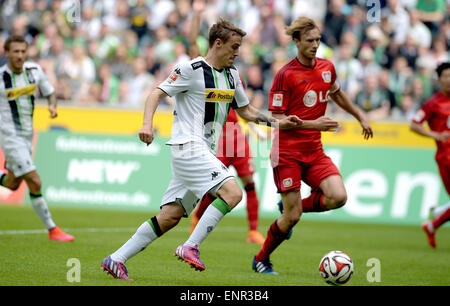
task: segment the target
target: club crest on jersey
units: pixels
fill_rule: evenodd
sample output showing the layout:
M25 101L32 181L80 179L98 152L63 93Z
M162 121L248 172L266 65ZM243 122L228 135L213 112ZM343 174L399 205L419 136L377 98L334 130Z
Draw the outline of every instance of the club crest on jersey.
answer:
M221 102L230 103L232 102L234 98L234 94L235 90L228 90L210 89L206 89L205 92L205 101L208 102Z
M331 83L331 72L329 71L325 71L323 72L322 73L322 77L325 83Z
M283 103L283 94L274 94L273 97L272 105L277 107L281 107Z
M309 107L313 107L317 102L317 94L314 90L310 90L304 95L303 100L303 102L305 106Z
M283 187L287 188L292 186L293 184L293 179L291 178L286 178L285 180L284 178L282 182L283 186Z

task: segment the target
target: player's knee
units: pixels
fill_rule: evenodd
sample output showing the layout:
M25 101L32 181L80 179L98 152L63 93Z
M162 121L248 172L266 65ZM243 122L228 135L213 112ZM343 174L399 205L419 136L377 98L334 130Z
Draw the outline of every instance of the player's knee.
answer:
M220 188L218 192L218 196L222 198L229 206L232 209L242 200L243 194L242 190L236 182L236 181L232 180L227 182Z
M329 199L331 199L330 204L331 204L329 208L332 209L336 209L341 207L345 205L347 201L347 194L344 192L340 192L335 194Z
M236 188L238 189L234 189L231 193L230 191L229 198L230 196L229 202L227 202L230 206L232 208L236 206L242 199L243 197L243 193L241 189L240 188Z
M14 181L10 183L5 186L3 186L13 191L17 190L19 188L20 184L20 182L18 182Z
M12 179L9 177L5 177L4 182L3 180L2 186L13 191L17 190L19 188L22 181L22 179L20 178L16 178Z
M28 187L32 193L39 193L41 190L42 184L41 180L39 176L33 176L29 177L26 177L25 179Z

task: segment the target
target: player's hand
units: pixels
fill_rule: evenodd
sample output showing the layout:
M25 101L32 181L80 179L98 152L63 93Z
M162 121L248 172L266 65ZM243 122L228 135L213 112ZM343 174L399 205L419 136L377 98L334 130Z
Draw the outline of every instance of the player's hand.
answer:
M290 115L286 117L279 120L278 119L277 125L278 123L278 128L283 129L288 129L301 127L303 123L303 121L295 115Z
M363 129L362 134L366 140L370 138L373 138L373 133L372 129L370 125L366 120L362 120L360 123Z
M435 138L436 140L442 142L446 142L449 138L450 140L450 131L444 131L442 132L437 134Z
M49 104L48 109L50 113L50 118L56 118L57 116L56 106L52 105L50 105Z
M194 0L192 6L193 11L197 13L202 13L206 6L205 0Z
M148 126L144 126L140 129L139 133L139 137L141 141L147 144L147 146L151 144L153 142L154 136L152 128Z
M315 125L315 129L322 131L335 131L338 129L339 125L339 123L331 118L324 116L315 119L314 121Z

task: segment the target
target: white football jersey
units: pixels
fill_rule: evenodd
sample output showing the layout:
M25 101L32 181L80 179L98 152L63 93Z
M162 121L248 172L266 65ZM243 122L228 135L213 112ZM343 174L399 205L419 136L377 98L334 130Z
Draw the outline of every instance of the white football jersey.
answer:
M243 107L249 104L243 85L238 72L234 66L230 68L224 68L220 72L207 63L203 57L198 57L190 61L184 63L178 64L168 78L157 87L174 98L174 119L172 127L172 139L166 143L170 145L179 144L183 144L192 141L203 141L214 153L217 149L217 144L229 111L230 106L235 109Z
M1 119L0 130L3 134L29 136L33 134L33 116L36 93L38 86L42 96L47 96L53 93L54 89L48 80L42 69L38 64L30 62L25 62L23 66L23 70L21 74L16 74L11 71L7 64L0 67L0 111Z

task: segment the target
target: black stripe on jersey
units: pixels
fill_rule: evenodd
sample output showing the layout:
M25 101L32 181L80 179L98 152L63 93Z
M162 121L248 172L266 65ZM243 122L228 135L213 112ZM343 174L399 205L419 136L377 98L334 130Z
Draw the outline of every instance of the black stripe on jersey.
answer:
M205 88L216 88L214 78L211 67L202 61L203 70L204 76ZM215 115L216 109L216 103L209 102L205 102L205 110L204 123L205 125L210 122L214 122Z
M235 89L236 87L234 80L234 76L233 78L231 71L229 70L232 69L238 70L233 66L230 68L226 68L226 74L228 81L228 83L230 87L230 89ZM234 97L233 100L230 106L231 106L231 108L235 109L239 108L235 99Z
M16 100L10 100L12 101L8 101L10 106L11 111L13 120L15 127L16 131L19 132L22 130L21 125L20 118L19 114Z
M228 68L224 71L226 71L226 75L228 80L228 83L230 87L230 89L235 89L236 86L235 85L234 78L231 73L230 68Z
M36 80L35 80L32 72L30 71L33 70L37 70L37 68L35 67L25 68L26 72L26 77L28 81L28 83L33 84L37 83L36 82ZM30 99L32 106L31 112L31 116L33 116L34 112L35 104L35 96L31 94Z
M35 97L34 95L30 95L32 96L30 97L32 106L31 113L31 117L33 116L35 107Z
M15 127L16 131L19 132L22 130L21 122L20 121L20 117L17 105L17 101L15 100L10 100L8 102L10 106L12 117ZM4 71L3 76L4 86L5 84L5 90L10 89L14 86L12 86L12 81L11 76L8 72Z

